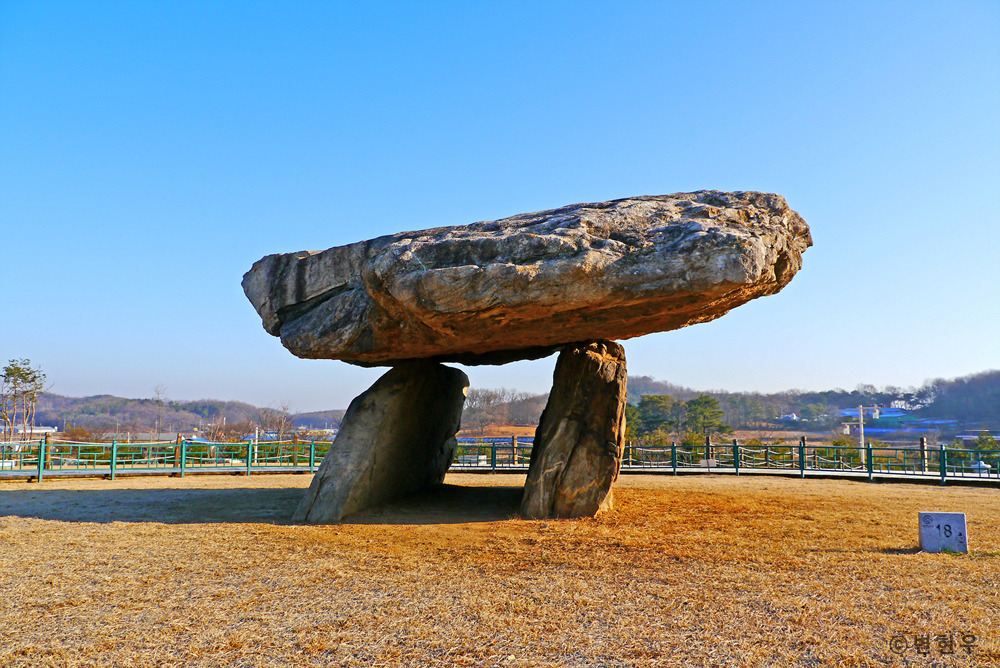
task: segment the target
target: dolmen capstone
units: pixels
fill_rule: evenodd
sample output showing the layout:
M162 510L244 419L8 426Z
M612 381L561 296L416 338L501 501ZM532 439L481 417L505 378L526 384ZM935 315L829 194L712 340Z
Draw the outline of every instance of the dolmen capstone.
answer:
M393 368L351 403L337 436L295 516L304 522L331 523L359 510L441 482L453 456L468 380L464 373L442 363L501 364L559 353L552 391L537 430L521 508L523 516L535 518L592 516L609 506L624 447L626 363L620 340L712 320L749 300L780 291L801 268L801 255L812 243L807 223L779 195L754 192L703 191L574 205L487 222L395 234L325 250L269 255L257 261L243 279L243 289L269 332L297 357L335 359L362 366L388 366Z

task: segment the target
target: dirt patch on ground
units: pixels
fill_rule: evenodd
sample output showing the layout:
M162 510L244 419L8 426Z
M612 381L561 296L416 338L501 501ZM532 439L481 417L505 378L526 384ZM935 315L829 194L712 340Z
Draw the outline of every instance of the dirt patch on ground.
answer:
M501 665L505 666L986 665L1000 660L1000 494L995 490L756 477L686 476L623 476L616 489L616 508L597 520L544 522L516 519L523 475L452 474L443 488L325 527L291 525L287 520L309 482L309 475L155 477L0 484L0 666L152 666ZM917 510L960 511L968 515L971 555L926 554L916 551ZM913 646L927 633L930 645L926 657ZM963 634L977 637L968 652L960 646ZM956 653L945 654L949 635Z

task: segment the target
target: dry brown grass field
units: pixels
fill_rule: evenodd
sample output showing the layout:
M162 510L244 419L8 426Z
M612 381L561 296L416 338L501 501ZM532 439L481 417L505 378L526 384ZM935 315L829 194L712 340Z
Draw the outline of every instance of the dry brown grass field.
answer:
M537 425L526 426L506 425L489 425L482 429L476 428L470 428L460 431L458 435L459 438L505 438L509 439L512 435L521 438L527 437L529 438L534 436Z
M616 488L616 509L593 521L526 521L514 517L523 476L450 474L445 487L335 526L297 526L286 522L310 478L296 475L56 480L38 484L0 482L0 666L976 666L1000 663L1000 490L759 477L687 476L683 477L623 476ZM969 517L970 555L928 554L917 552L917 510L960 511ZM935 636L954 634L955 654L944 654ZM916 653L913 636L930 635L929 655ZM900 655L889 649L892 637L901 635L908 645ZM958 646L963 632L977 636L970 653Z

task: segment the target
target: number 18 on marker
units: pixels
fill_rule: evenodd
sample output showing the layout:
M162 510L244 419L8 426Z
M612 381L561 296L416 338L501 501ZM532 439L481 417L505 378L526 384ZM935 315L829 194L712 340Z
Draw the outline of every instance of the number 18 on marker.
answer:
M946 551L960 553L968 553L966 526L966 518L964 513L919 512L919 525L920 549L925 552L939 552Z

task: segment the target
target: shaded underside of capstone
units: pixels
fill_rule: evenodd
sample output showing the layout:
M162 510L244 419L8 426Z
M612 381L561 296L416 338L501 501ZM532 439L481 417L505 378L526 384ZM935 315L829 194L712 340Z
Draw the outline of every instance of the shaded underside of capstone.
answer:
M489 222L396 234L323 251L273 255L263 258L244 276L243 289L261 317L265 328L298 357L338 359L362 366L392 365L410 359L496 364L545 356L569 344L604 339L624 339L711 320L754 298L780 291L801 267L801 253L812 244L807 224L779 195L749 192L702 191L577 205Z

